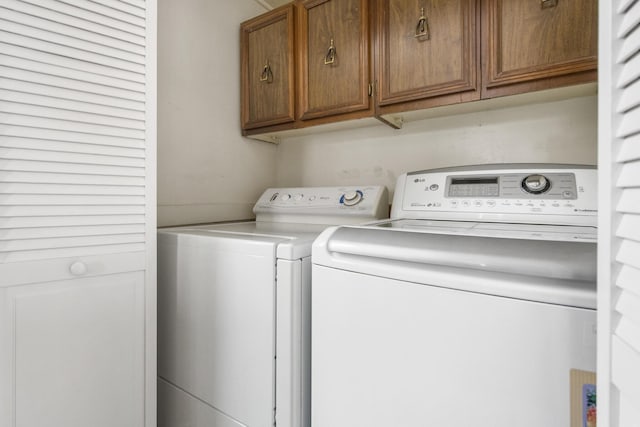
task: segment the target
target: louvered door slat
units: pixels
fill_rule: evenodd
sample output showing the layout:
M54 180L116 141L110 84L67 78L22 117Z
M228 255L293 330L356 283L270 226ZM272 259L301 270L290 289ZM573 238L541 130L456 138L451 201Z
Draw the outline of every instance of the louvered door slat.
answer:
M47 67L41 66L41 71L33 71L9 67L0 64L0 77L21 82L26 82L49 86L62 88L79 92L83 92L79 95L84 95L84 93L119 98L132 101L144 102L144 94L135 90L129 90L111 86L104 84L97 84L71 78L63 77L59 77L54 74L48 74ZM9 91L15 88L8 87ZM19 88L14 89L19 90Z
M0 148L0 159L11 160L42 161L53 162L72 163L88 165L94 164L97 165L107 165L144 168L144 159L137 158L119 157L100 155L95 155L80 153L73 153L53 151L49 151L41 149L35 150L28 150L8 148Z
M66 25L71 28L84 30L93 33L106 36L118 40L123 41L141 46L145 46L144 34L137 32L133 33L113 26L107 25L103 22L89 21L68 14L57 12L49 8L43 7L25 2L21 0L0 0L0 7L6 10L10 10L34 17L44 19Z
M10 114L0 112L0 124L4 125L45 129L95 135L108 136L144 140L145 132L141 130L128 129L115 126L107 126L84 123L76 121L52 119L47 117L29 116L21 114Z
M619 38L623 38L627 37L640 22L640 4L636 3L631 5L626 11L617 35Z
M144 14L138 14L137 12L134 14L125 12L116 8L109 8L95 1L89 1L80 3L69 0L57 0L58 2L63 3L71 7L76 8L99 15L123 22L126 22L141 28L145 28L145 23Z
M623 112L628 111L638 106L639 100L640 99L637 95L640 91L640 82L636 80L631 82L629 86L622 96L618 105L618 111Z
M129 158L137 158L144 159L145 153L144 149L134 148L116 147L92 144L83 144L49 140L31 139L19 138L0 135L0 147L10 148L27 149L42 150L44 146L47 151L53 151L65 153L78 153L98 155Z
M26 3L40 8L40 14L35 15L47 19L52 18L52 20L57 21L57 14L66 15L84 22L88 26L96 25L110 28L141 37L145 37L145 30L144 23L140 24L139 20L132 22L127 22L113 17L108 12L105 14L96 13L88 9L90 1L82 1L75 4L54 0L0 0L0 1L10 3ZM71 28L75 25L69 25Z
M625 215L621 220L620 224L616 233L616 236L627 239L638 241L640 242L640 215Z
M637 284L640 283L640 270L627 265L621 267L621 269L619 274L617 278L616 285L621 288L631 292L635 292L640 297L640 289L638 289Z
M102 75L93 72L81 71L49 64L44 64L40 61L36 61L5 55L0 55L0 62L4 67L31 72L46 72L48 75L82 82L95 84L121 90L144 93L144 83L120 79Z
M121 80L141 83L145 82L144 74L125 70L106 65L101 65L96 63L83 61L73 58L36 51L23 47L0 42L0 52L4 53L3 57L11 57L33 61L42 64L46 64L72 70L82 71L100 76L109 77Z
M145 219L143 215L128 215L122 214L120 215L106 215L76 216L71 215L65 216L33 217L21 216L23 217L0 217L0 230L10 230L16 228L27 229L32 229L36 232L43 227L71 227L108 225L131 224L145 224Z
M629 240L622 240L616 259L616 261L620 263L629 265L635 268L640 268L640 257L636 256L640 253L640 243Z
M54 172L50 173L40 171L34 172L20 171L3 171L3 182L12 183L27 183L50 184L71 184L78 185L80 189L87 185L97 185L102 186L106 185L125 186L145 186L144 176L138 174L138 176L124 175L120 176L116 175L112 175L98 174L90 175L86 173L82 174L78 174Z
M637 79L640 75L640 56L636 55L631 58L623 69L619 78L618 83L619 87L623 87L628 85Z
M640 160L640 135L634 135L626 139L625 144L621 148L618 154L617 161L620 162L626 162L634 160Z
M621 194L617 205L617 209L619 212L640 214L640 189L636 188L628 188Z
M50 194L62 195L66 194L73 195L86 195L90 194L97 195L138 196L144 196L145 190L144 186L110 186L88 185L83 186L77 185L51 184L46 184L46 186L41 183L11 183L9 182L0 187L0 194L21 194L25 195L30 194L41 194L45 191Z
M144 215L145 210L143 205L91 205L87 206L75 205L32 205L26 206L0 205L0 218L7 217L27 217L50 216L74 216L113 215Z
M130 62L125 59L100 54L100 49L96 47L94 51L88 50L83 50L76 48L49 42L45 39L40 39L21 35L4 31L0 31L0 42L7 44L17 45L34 50L42 50L56 55L79 59L85 58L89 61L104 66L111 67L137 73L144 73L144 65L139 62Z
M19 40L25 40L24 46L35 46L39 43L46 43L47 47L53 44L65 49L68 52L74 52L72 57L78 58L88 53L104 56L103 63L107 64L107 58L120 60L134 63L144 65L144 54L131 53L125 50L87 41L73 36L62 35L36 27L27 26L22 24L13 22L0 18L0 27L4 30L0 37L3 41L8 42ZM11 37L9 35L30 33L28 37Z
M143 2L133 3L125 1L119 0L93 0L93 2L101 5L115 9L140 18L145 18L145 11Z
M71 122L97 125L144 131L144 121L113 117L114 116L106 116L74 110L66 110L61 108L51 107L46 107L18 102L8 102L0 101L0 110L8 114L60 120Z
M28 228L23 229L19 228L14 228L6 230L0 230L0 242L11 240L31 240L45 238L49 239L67 237L90 236L134 234L142 234L145 230L144 224L121 224L119 225L85 226L63 227L50 227Z
M18 93L24 93L50 97L55 100L59 99L77 101L87 103L90 108L93 105L120 108L126 110L131 110L140 112L144 112L144 102L141 100L129 100L121 98L116 98L107 94L103 95L85 92L54 86L44 83L34 83L16 79L4 78L0 74L0 88Z
M136 121L139 128L140 123L144 124L144 114L139 111L130 110L76 101L50 97L0 89L0 99L8 103L15 103L40 107L46 107L64 111L79 112L99 116L103 116L107 118L124 119L132 121ZM1 142L2 136L0 137Z
M29 34L36 38L43 34L49 34L52 41L71 46L82 46L89 43L93 43L99 46L103 46L109 51L116 49L138 55L144 55L144 46L122 40L115 40L111 37L88 30L79 28L70 28L66 25L60 23L26 14L6 8L0 8L2 18L5 22L1 25L9 31L22 33L18 27L14 27L14 25L24 25L27 21L29 27L33 27ZM64 43L68 39L72 44ZM18 28L13 31L12 28Z
M97 165L66 163L62 162L58 163L34 161L28 161L0 159L0 170L39 173L43 172L48 173L57 173L87 175L107 175L125 177L143 177L145 172L143 168L115 166Z
M616 185L621 188L630 187L634 187L638 186L637 178L640 174L640 161L638 162L625 162L622 166L620 176ZM624 143L623 146L628 144Z

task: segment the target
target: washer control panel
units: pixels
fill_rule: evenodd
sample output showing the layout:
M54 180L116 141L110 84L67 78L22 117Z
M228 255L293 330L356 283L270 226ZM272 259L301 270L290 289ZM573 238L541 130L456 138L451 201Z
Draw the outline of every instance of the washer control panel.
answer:
M593 166L544 164L528 165L489 165L430 170L404 174L398 179L391 218L478 220L559 224L596 225L597 205L596 191L597 187L597 171Z
M337 223L356 223L387 218L389 213L388 192L385 186L369 185L363 186L321 187L271 188L266 190L255 205L253 210L258 221L317 223L330 223L335 222L337 217L343 217Z
M524 197L532 197L537 199L558 200L577 199L577 190L575 173L528 173L495 174L487 175L451 175L446 178L446 197L453 198L503 198L520 199ZM439 188L439 184L431 184L430 189L434 186Z

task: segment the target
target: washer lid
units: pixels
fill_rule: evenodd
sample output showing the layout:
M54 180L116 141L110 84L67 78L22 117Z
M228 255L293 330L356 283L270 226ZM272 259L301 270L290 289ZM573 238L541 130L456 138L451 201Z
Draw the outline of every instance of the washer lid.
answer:
M429 228L430 232L374 226L358 227L345 226L330 228L318 237L313 246L313 264L339 269L427 285L448 287L468 291L578 307L595 308L596 294L596 245L595 241L573 240L556 240L492 237L484 235L470 235L475 223L464 223L456 227L450 222L451 230Z

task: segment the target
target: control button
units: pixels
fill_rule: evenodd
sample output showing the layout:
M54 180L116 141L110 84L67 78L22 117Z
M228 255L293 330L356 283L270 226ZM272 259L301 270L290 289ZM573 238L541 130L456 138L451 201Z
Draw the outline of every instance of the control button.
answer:
M429 189L432 191L437 191L439 189L439 185L437 184L434 184L430 185Z
M566 199L573 198L573 196L574 196L572 191L563 191L562 193L562 197Z
M450 201L450 206L453 207L457 207L458 205L458 201L454 200Z
M354 206L361 202L363 198L363 193L359 190L354 190L356 191L351 191L346 193L342 196L341 201L345 206Z
M551 205L554 207L560 207L560 204L556 202Z
M463 200L462 202L462 206L464 207L468 207L470 206L470 202L467 200Z
M296 201L300 201L304 198L303 194L298 194L294 196L294 200Z
M524 178L521 184L522 188L527 192L533 194L540 194L545 192L549 190L550 186L550 182L545 176L538 174L534 174L528 176Z
M486 205L489 207L495 207L496 203L494 200L490 200L486 202Z
M481 207L483 204L484 203L480 200L476 200L474 203L475 206L477 207Z
M289 194L283 194L280 196L280 200L283 201L287 201L291 199L291 195Z

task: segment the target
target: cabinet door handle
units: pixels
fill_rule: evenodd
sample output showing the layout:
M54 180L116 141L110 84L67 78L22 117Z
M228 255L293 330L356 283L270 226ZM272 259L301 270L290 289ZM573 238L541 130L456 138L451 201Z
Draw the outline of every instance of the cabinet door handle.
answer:
M333 39L330 40L330 45L324 59L324 63L325 65L329 65L334 63L336 58L336 50Z
M273 79L273 74L269 63L267 60L267 62L263 68L260 77L260 82L272 83Z
M558 2L558 0L541 0L541 9L556 7Z
M429 40L430 36L429 31L429 27L428 23L427 18L424 11L424 6L421 10L421 15L416 26L414 38L420 38L423 40Z
M81 276L86 274L88 269L86 264L80 261L76 261L69 266L69 271L72 275L77 276Z

